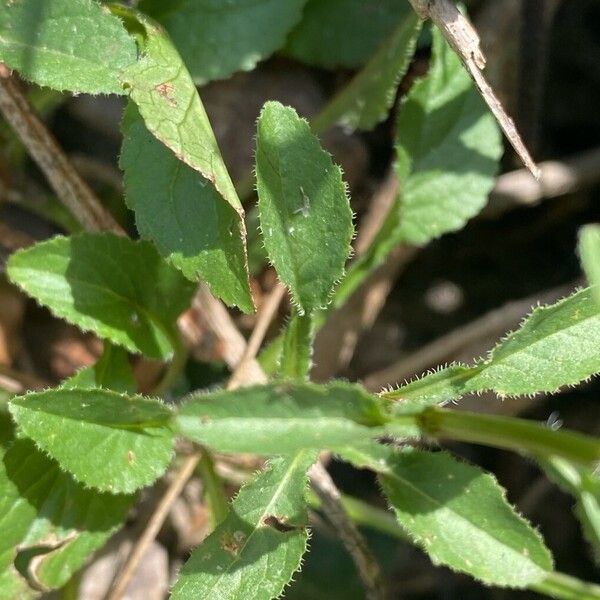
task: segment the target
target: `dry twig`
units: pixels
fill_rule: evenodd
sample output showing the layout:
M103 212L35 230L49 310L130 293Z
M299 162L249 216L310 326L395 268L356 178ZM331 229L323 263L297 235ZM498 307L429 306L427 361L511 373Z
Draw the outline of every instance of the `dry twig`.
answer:
M188 480L192 475L201 457L201 452L196 452L186 458L181 468L177 473L153 513L141 537L137 540L122 569L116 579L107 597L108 600L120 600L124 593L130 580L139 564L149 544L153 541L160 530L169 512L172 505L183 489Z
M350 519L341 502L341 495L323 464L320 461L314 464L309 473L312 487L322 502L322 509L335 528L346 549L352 558L365 587L366 597L370 600L381 600L386 597L384 581L380 568L370 549L354 523Z
M431 19L460 58L473 80L481 95L493 114L513 147L525 165L535 178L539 178L539 170L522 140L513 121L507 114L492 88L487 82L482 72L485 67L486 60L481 50L479 36L470 23L450 0L410 0L414 9L422 19Z
M89 187L76 171L63 150L31 108L8 68L0 62L0 110L7 121L16 131L32 157L46 176L57 195L83 226L90 231L104 230L123 235L123 230L106 209L101 204Z

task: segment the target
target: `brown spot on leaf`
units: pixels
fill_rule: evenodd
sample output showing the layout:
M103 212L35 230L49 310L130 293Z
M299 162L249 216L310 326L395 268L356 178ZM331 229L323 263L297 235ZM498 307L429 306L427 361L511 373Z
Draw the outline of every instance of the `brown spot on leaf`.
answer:
M155 88L159 95L166 100L168 104L172 107L177 107L177 102L171 95L174 89L173 84L168 82L163 82L165 83L158 84Z
M234 532L234 534L226 533L221 536L220 541L220 545L223 550L227 552L233 556L237 556L239 552L241 544L245 538L245 535L241 532Z

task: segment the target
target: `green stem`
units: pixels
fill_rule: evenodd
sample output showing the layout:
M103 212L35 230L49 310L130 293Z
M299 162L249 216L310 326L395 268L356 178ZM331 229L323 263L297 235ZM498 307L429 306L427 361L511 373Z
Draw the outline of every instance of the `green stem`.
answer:
M522 419L481 414L437 408L429 408L413 417L417 419L423 433L439 439L449 439L486 445L511 450L536 457L560 456L587 467L592 466L600 460L600 440L579 433L567 431L555 431L544 425Z
M558 572L550 572L542 582L530 585L529 589L553 598L564 600L600 600L600 586L593 583L585 582L565 574Z
M211 454L204 448L198 465L198 469L203 485L205 499L209 507L212 522L211 529L213 529L226 518L229 510L229 504L224 489L222 480L216 472L214 466L214 462Z
M174 329L171 336L171 340L174 348L174 352L173 357L166 369L163 376L152 391L152 395L157 396L163 395L177 380L183 371L187 362L188 356L187 350L178 331Z

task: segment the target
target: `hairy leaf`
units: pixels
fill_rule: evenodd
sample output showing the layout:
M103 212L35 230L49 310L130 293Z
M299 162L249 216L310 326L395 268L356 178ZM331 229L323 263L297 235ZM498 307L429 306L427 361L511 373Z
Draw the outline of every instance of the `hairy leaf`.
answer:
M172 43L157 26L145 20L141 24L146 33L143 57L123 73L122 80L130 89L130 97L136 104L148 130L167 147L171 149L176 157L211 183L214 188L238 214L238 221L234 224L227 224L227 235L235 239L236 253L229 259L235 262L236 289L229 289L229 284L220 288L227 287L229 297L235 296L235 302L243 310L249 312L254 310L248 280L245 247L246 234L243 209L222 157L205 110L191 77ZM176 163L172 163L172 176L182 173L180 180L174 183L184 187L173 191L181 193L191 185L197 191L205 181L192 179L182 167L177 171ZM181 235L174 237L170 234L170 250L176 251ZM223 216L219 218L221 233L227 212L223 210ZM187 240L186 253L190 244L197 245L198 241ZM161 169L166 171L168 176L169 164L164 164ZM243 265L243 277L240 281L240 264ZM170 229L182 229L171 222ZM162 243L163 252L167 250L163 236ZM152 148L145 148L144 153L152 153ZM212 274L210 284L215 285L215 278ZM228 253L232 251L231 243L227 248ZM204 194L209 194L211 188L207 188Z
M49 308L55 315L133 352L140 352L155 358L166 358L172 355L175 319L189 305L194 289L175 268L165 263L153 246L147 242L136 242L111 234L80 234L67 238L59 236L13 254L8 261L7 270L10 279L41 304Z
M119 19L111 14L94 0L6 0L0 3L0 61L19 72L21 76L40 85L60 90L95 94L100 93L124 93L118 77L121 70L136 61L137 55L135 43L125 30Z
M129 493L152 483L164 473L171 459L173 436L170 430L171 411L159 402L136 396L129 397L105 390L58 390L30 394L12 399L9 406L10 411L22 434L32 439L37 446L58 462L60 466L85 485L113 493Z
M265 470L257 475L254 480L244 486L232 504L228 516L204 542L194 551L182 570L172 592L172 599L205 598L263 600L279 597L295 571L299 568L301 558L306 549L308 517L305 496L307 481L306 472L315 459L314 453L301 452L290 457L272 459Z
M517 331L509 335L492 350L486 360L472 367L453 365L393 391L383 394L388 398L406 400L408 412L418 405L436 404L445 400L457 399L467 393L491 390L503 397L556 391L563 386L577 384L600 371L600 306L595 302L591 289L583 289L551 306L544 306L536 308Z
M405 451L396 453L390 448L372 444L345 451L343 456L361 468L368 468L378 472L383 491L397 516L399 523L415 543L422 547L435 564L445 565L457 571L467 573L487 584L522 588L542 580L552 568L552 558L539 535L506 501L504 491L492 476L473 466L458 461L446 452Z
M30 440L17 440L10 443L0 462L0 527L3 532L0 541L0 567L8 569L0 580L0 594L4 598L25 598L24 591L11 595L9 589L10 582L20 588L18 576L12 566L18 551L25 552L30 548L42 549L28 565L28 574L37 584L47 589L55 589L64 585L92 553L100 547L123 521L130 506L134 500L133 496L104 494L86 489L69 475L61 471L57 463L43 455Z
M326 106L311 123L314 131L321 131L331 124L337 123L351 129L369 130L386 118L395 99L397 87L410 64L422 23L415 13L411 12L401 22L397 28L381 46L365 66L348 85L344 86L341 90Z
M290 35L286 50L291 56L312 65L328 68L346 67L353 68L361 66L375 51L380 43L412 9L408 2L395 0L309 0L304 11L303 19Z
M287 34L301 18L302 9L307 0L230 0L226 2L219 0L183 0L166 4L163 0L142 0L140 8L160 21L170 34L197 84L228 77L236 71L253 69L257 62L269 56L284 45ZM164 6L171 3L171 7Z
M598 304L600 304L600 225L587 225L580 230L579 241L579 251L581 262L589 283L593 286L595 298Z
M136 226L141 236L153 240L163 257L167 257L192 282L203 278L214 294L230 305L236 305L246 311L253 310L248 290L248 277L244 243L239 230L239 216L232 206L223 201L213 185L199 173L180 160L148 131L135 106L130 104L126 111L122 127L124 137L119 166L124 170L124 181L127 204L135 212Z
M104 388L123 393L134 393L136 389L136 384L128 358L127 352L121 348L105 341L103 354L94 365L82 369L63 382L60 387L64 389L85 389Z
M176 426L182 435L218 451L227 452L250 452L262 454L277 454L290 453L305 449L331 449L374 437L381 432L380 426L385 423L386 417L378 399L368 394L359 386L338 382L326 385L303 383L282 382L232 391L222 391L194 396L181 407L176 418Z
M256 161L256 171L261 227L267 252L282 282L286 284L300 313L310 313L326 304L336 281L342 276L350 250L350 242L353 234L352 215L340 169L320 146L305 120L299 118L295 111L276 102L267 102L258 120Z

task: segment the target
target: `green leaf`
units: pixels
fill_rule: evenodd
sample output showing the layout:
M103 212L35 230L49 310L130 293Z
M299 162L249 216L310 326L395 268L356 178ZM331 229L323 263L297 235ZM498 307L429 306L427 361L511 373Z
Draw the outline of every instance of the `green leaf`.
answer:
M472 367L453 365L393 391L383 394L387 398L407 401L408 412L416 405L424 406L458 398L469 392L495 391L500 397L506 397L544 392L551 393L566 385L574 385L600 372L600 306L595 302L591 289L583 289L553 305L536 308L517 331L509 335L492 350L486 360Z
M395 512L400 524L415 543L422 547L435 565L445 565L457 571L467 573L487 584L521 588L542 580L552 568L552 560L539 535L506 501L504 491L492 476L475 467L458 461L445 452L406 451L394 454L388 449L382 448L369 457L369 449L358 461L359 466L367 466L379 472L383 491Z
M412 10L408 2L395 0L309 0L304 11L303 19L290 35L286 51L295 58L316 66L328 68L346 67L351 68L359 67L375 52L381 41L391 33L399 22Z
M279 373L282 378L287 379L292 378L303 379L307 379L312 363L312 346L314 338L313 321L311 315L294 315L288 324L284 332L282 353L280 361Z
M214 294L230 305L236 305L246 311L253 309L249 292L244 242L240 234L239 215L217 192L212 184L199 173L181 161L149 132L134 105L127 106L122 127L124 137L120 161L123 171L127 205L135 211L136 225L141 236L154 242L162 256L166 257L192 281L205 280Z
M226 2L219 0L183 0L167 3L173 5L166 9L164 0L143 0L140 4L141 9L161 22L174 40L197 84L228 77L235 72L252 70L259 61L269 56L284 45L287 33L300 21L305 0L230 0Z
M170 430L171 411L159 402L136 396L127 396L105 390L62 390L58 389L17 397L10 401L9 409L22 434L32 439L39 448L59 462L60 466L85 485L113 493L130 493L141 487L151 484L164 473L171 459L173 436Z
M60 387L64 389L87 389L104 388L123 393L135 393L137 386L129 363L127 351L105 341L103 354L94 365L82 369L63 382Z
M92 0L6 0L0 3L0 61L17 70L21 76L40 85L60 90L94 94L103 93L123 94L123 89L118 77L121 70L136 61L137 53L134 41L127 33L119 19Z
M134 500L133 496L104 494L86 489L69 475L62 472L56 462L46 457L28 440L18 440L9 444L0 464L0 527L3 532L0 541L0 570L6 569L4 576L0 576L0 595L4 598L24 598L24 589L11 595L9 586L23 587L12 564L18 551L25 552L29 549L36 549L35 560L28 563L28 575L39 586L46 589L55 589L64 585L94 551L100 548L125 518L128 510Z
M281 281L287 286L300 313L310 313L327 304L335 282L341 278L350 250L350 242L353 234L352 215L340 169L320 146L317 138L311 133L308 123L297 115L295 111L276 102L268 102L264 106L258 121L257 134L256 171L261 227L267 251Z
M176 426L180 434L217 451L237 453L279 454L296 452L305 449L331 449L374 437L381 433L386 416L378 399L368 394L359 386L338 382L325 385L302 383L283 382L229 391L222 391L194 396L181 406L176 419Z
M399 224L395 234L397 241L421 245L448 232L458 230L484 207L493 184L503 150L499 131L494 119L458 58L436 29L433 35L433 61L427 76L415 84L401 106L397 127L396 150L397 154L396 169L400 183L401 194L397 208L399 215Z
M581 228L579 236L579 252L582 265L589 283L593 286L596 302L600 305L600 225L588 225Z
M205 110L190 75L173 45L160 29L147 20L140 22L146 33L143 57L122 74L122 80L130 89L130 97L136 104L148 130L173 152L175 156L209 181L223 198L239 215L238 223L226 231L229 236L240 239L236 242L238 250L234 259L237 265L242 259L245 274L244 281L237 284L243 288L242 297L237 299L238 306L246 311L253 311L253 305L249 286L245 250L246 235L244 219L244 211L221 155L219 148ZM239 251L240 244L244 249L240 258ZM185 174L186 182L189 186L189 174ZM199 188L201 184L195 183L195 189ZM238 275L239 265L234 271Z
M132 352L140 352L154 358L167 358L174 353L173 340L176 318L189 305L194 288L175 268L165 263L153 246L147 242L136 242L111 234L80 234L67 238L59 236L13 254L7 264L7 272L10 279L41 304L47 307L58 317L123 347Z
M326 106L311 123L314 132L319 132L336 123L350 129L370 130L386 118L390 109L394 102L398 85L405 74L410 64L422 23L415 13L411 12L402 21L395 31L383 43L365 66Z
M395 168L399 182L399 193L372 244L362 256L352 264L345 279L336 294L334 304L339 307L398 244L424 245L443 234L460 229L485 206L489 192L492 188L502 152L500 133L495 121L459 60L438 31L434 29L432 62L427 76L415 83L400 107L397 127Z
M193 553L183 568L172 592L173 600L186 600L190 598L205 598L263 600L279 597L295 571L299 568L301 559L306 549L308 517L305 498L307 479L306 472L315 459L314 453L302 452L290 457L272 459L265 470L242 488L232 504L228 517Z

